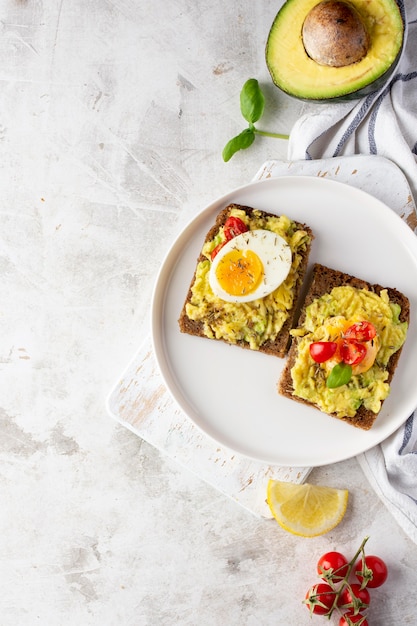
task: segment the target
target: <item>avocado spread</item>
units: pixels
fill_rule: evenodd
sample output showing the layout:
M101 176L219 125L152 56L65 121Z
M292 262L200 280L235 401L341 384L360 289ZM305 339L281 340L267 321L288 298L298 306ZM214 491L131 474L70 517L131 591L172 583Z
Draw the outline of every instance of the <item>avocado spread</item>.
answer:
M307 308L303 327L293 330L291 335L298 337L297 358L291 370L294 391L294 395L313 403L326 413L332 413L340 417L353 417L361 405L375 413L379 412L382 402L389 394L390 388L387 381L389 374L387 367L390 358L405 342L408 324L399 320L401 310L399 305L390 301L386 290L382 290L379 295L374 292L349 286L341 286L313 301ZM310 356L309 345L316 341L334 341L335 328L340 327L340 318L353 323L363 320L371 322L377 331L378 349L373 365L365 372L352 376L348 383L336 388L328 388L325 383L328 372L325 364L315 363Z
M202 254L206 258L197 264L196 276L192 289L192 297L186 306L186 314L190 319L203 322L204 333L208 338L225 340L230 343L246 342L250 348L256 350L267 341L274 341L293 307L299 269L303 259L303 254L310 239L309 234L300 228L287 216L266 217L256 210L249 216L241 209L233 208L229 215L240 218L250 230L259 229L269 230L283 237L290 247L292 254L292 263L288 276L275 291L264 297L245 303L229 303L215 296L209 284L209 274L211 263L211 253L215 247L226 239L222 226L215 237L203 245Z

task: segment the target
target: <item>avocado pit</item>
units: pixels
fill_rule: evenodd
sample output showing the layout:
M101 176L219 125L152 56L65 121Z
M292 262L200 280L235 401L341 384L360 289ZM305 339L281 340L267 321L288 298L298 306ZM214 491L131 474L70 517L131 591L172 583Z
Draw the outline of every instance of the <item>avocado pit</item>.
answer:
M302 37L305 50L309 57L319 64L334 67L344 67L358 62L367 55L370 45L370 38L358 12L350 3L340 0L323 0L309 11L304 21L302 29Z

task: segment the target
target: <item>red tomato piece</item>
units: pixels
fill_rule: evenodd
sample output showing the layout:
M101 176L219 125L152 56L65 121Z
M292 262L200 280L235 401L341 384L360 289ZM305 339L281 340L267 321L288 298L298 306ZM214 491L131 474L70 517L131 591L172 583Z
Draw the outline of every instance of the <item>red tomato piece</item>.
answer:
M328 341L321 341L317 342L314 342L309 346L310 354L314 361L318 363L322 363L330 359L335 354L337 347L337 343Z
M365 356L367 351L366 346L353 339L344 339L340 347L340 354L342 359L344 363L351 365L355 365L359 363L363 360Z
M224 227L224 233L227 241L232 239L238 235L245 232L249 229L244 222L238 217L230 216L226 221Z
M225 241L220 243L212 250L211 255L211 260L213 260L220 250L227 242Z
M339 597L338 606L344 609L348 609L353 612L367 608L370 602L370 594L366 587L362 589L360 584L352 583L349 587L344 587Z
M335 592L330 585L323 583L319 583L310 588L306 595L305 603L309 609L311 614L312 613L319 615L326 615L332 608L335 598Z
M364 615L363 615L359 613L355 615L352 613L346 613L340 618L339 625L340 626L349 626L352 624L358 624L358 626L368 626L368 622Z
M367 321L362 321L352 325L345 331L344 336L349 339L354 339L359 342L366 342L372 340L376 335L376 330L373 324Z
M325 553L321 556L317 564L317 572L321 578L325 579L331 576L333 581L340 581L347 575L348 567L348 561L344 555L335 551Z
M388 569L384 561L377 556L371 555L367 555L365 558L365 567L364 569L362 559L358 560L353 571L361 584L364 580L367 581L366 586L369 588L375 588L384 584L388 576Z

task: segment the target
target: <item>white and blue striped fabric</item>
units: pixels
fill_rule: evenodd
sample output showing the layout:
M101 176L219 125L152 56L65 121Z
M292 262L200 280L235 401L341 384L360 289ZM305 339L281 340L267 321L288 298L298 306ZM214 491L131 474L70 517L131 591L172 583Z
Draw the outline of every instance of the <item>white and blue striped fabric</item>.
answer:
M290 136L288 155L290 161L349 156L357 154L378 155L389 159L398 166L406 177L415 200L417 200L417 0L397 0L406 25L406 40L400 63L390 81L378 91L360 100L341 103L306 105L301 116L292 129ZM381 444L358 456L358 461L373 488L411 539L417 543L417 410L399 430Z
M409 417L404 426L399 429L381 444L358 456L357 459L372 487L410 538L417 544L417 417L416 412Z

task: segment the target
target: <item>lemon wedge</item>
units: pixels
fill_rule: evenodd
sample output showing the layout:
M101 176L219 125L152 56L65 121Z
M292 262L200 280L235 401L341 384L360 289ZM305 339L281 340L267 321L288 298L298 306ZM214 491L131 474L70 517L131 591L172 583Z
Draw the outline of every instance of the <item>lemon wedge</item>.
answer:
M348 490L313 485L308 483L298 484L270 479L268 483L267 490L267 502L274 517L283 529L293 534L305 537L312 537L325 534L339 524L345 515L348 499Z

